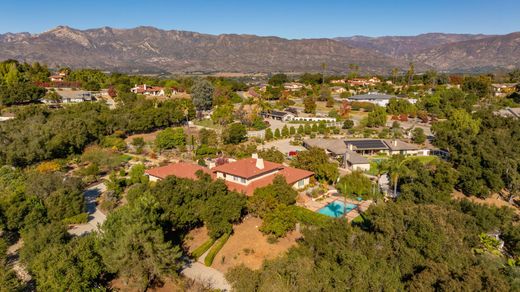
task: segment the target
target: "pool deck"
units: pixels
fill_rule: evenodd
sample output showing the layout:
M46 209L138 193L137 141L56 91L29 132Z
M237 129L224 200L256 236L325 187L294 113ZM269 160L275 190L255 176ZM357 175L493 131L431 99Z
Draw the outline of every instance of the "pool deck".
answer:
M348 204L353 204L358 206L357 208L350 211L345 216L349 222L360 215L360 214L366 211L373 202L372 200L365 200L359 201L349 198L345 199L337 196L327 196L322 199L318 200L314 200L310 199L302 203L302 206L314 212L316 212L320 209L324 207L334 201L338 201L345 202Z

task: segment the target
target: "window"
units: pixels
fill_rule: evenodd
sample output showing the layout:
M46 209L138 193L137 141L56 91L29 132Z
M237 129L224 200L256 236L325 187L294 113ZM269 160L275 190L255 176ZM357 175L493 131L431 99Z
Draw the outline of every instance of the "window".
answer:
M305 180L303 179L299 181L298 182L298 187L300 188L304 186Z
M241 183L245 184L246 183L246 179L244 178L240 178Z

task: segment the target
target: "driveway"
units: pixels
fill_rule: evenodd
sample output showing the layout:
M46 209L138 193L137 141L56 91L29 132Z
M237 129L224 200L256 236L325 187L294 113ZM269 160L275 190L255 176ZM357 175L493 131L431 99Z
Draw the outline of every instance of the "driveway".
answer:
M97 205L96 200L106 189L105 183L99 183L88 188L84 191L84 195L86 204L86 210L89 215L88 222L84 224L74 225L68 232L71 234L79 236L98 230L98 224L101 225L106 219L106 215L99 210Z
M185 266L181 272L181 276L182 275L195 281L200 283L205 286L209 286L213 289L224 291L231 291L231 285L227 281L223 273L213 268L208 267L201 263L196 261L189 261Z
M259 145L259 149L271 149L269 148L274 147L277 149L281 152L287 155L290 151L302 151L306 150L303 146L299 146L291 145L290 143L291 139L283 139L279 140L276 140L267 142L263 145Z

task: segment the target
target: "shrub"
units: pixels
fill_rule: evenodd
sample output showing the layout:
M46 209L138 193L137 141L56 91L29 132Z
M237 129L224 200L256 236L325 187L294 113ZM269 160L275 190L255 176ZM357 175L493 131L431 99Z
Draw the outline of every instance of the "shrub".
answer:
M77 215L63 219L62 222L65 224L80 224L87 223L88 221L89 214L85 212L86 213L81 213Z
M289 206L291 212L297 222L307 225L324 226L332 222L333 220L325 215L297 206Z
M294 215L289 207L284 205L279 205L276 209L264 215L263 223L259 230L263 233L271 235L275 237L282 237L288 232L294 229L296 223L296 219Z
M212 247L208 253L204 260L205 265L210 267L214 259L217 254L225 244L229 238L231 234L227 233L228 234L225 234L217 240L217 241Z
M208 240L194 250L191 254L195 259L197 259L201 256L215 243L215 239L211 238L208 239Z

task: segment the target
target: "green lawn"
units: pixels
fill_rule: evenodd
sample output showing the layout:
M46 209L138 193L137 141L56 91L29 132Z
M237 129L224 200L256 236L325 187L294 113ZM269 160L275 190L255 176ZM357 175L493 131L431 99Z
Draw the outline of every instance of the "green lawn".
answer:
M218 124L214 124L212 120L210 119L205 119L201 120L197 120L192 122L196 125L205 127L209 128L218 129L220 126Z
M377 173L377 167L378 165L375 160L387 159L391 158L388 156L374 156L369 158L370 164L370 169L367 173L375 176ZM405 158L405 160L411 160L415 159L420 161L421 163L426 164L435 160L438 159L436 156L410 156Z

